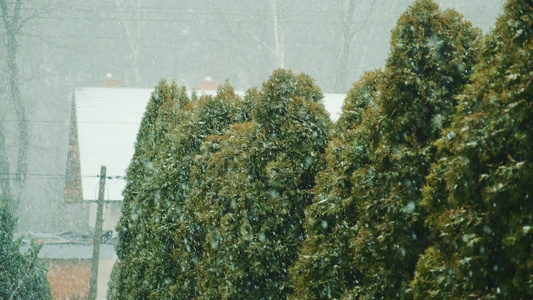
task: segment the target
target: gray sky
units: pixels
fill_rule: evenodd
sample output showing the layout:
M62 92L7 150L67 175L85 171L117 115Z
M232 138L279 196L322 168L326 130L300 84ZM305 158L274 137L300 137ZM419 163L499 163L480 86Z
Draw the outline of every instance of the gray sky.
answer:
M153 88L160 79L175 80L181 85L194 89L206 75L221 83L227 79L239 90L261 85L275 69L281 66L309 74L326 93L345 93L364 72L383 66L389 51L390 32L399 17L413 1L407 0L395 0L355 1L353 14L349 14L347 0L315 1L276 1L275 9L268 0L255 1L233 0L222 1L164 0L140 0L136 6L133 1L107 0L83 1L79 0L67 1L37 0L24 2L20 13L28 19L18 35L18 65L22 100L26 107L29 127L28 173L37 175L29 176L19 210L20 230L68 231L66 215L72 214L73 208L62 206L72 93L75 88L97 86L108 72L121 80L124 87ZM442 8L454 8L487 33L502 10L504 0L438 0ZM0 118L7 142L6 148L12 169L17 151L17 129L14 108L7 96L9 76L6 60L0 60L0 105ZM5 25L0 21L0 56L7 57ZM354 35L348 44L346 60L340 59L345 31Z

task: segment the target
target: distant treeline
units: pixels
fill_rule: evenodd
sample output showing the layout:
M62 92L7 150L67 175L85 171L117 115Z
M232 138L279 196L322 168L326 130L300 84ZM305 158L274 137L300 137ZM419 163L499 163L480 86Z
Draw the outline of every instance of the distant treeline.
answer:
M491 33L485 36L453 10L441 11L432 0L418 0L403 14L392 32L390 54L384 69L367 73L348 92L340 119L333 124L323 106L321 90L308 75L277 69L260 89L250 89L242 99L227 82L220 87L216 96L188 96L184 87L162 81L154 90L143 118L127 176L117 250L118 258L108 290L108 299L423 299L440 298L533 299L533 200L533 131L533 5L527 0L509 0Z

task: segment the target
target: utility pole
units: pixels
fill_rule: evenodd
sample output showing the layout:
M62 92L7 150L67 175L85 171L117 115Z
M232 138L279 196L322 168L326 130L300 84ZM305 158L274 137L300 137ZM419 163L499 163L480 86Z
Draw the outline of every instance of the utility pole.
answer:
M106 174L106 166L101 166L99 186L99 193L97 206L96 221L94 237L93 242L93 253L91 273L90 283L89 300L95 300L97 295L97 285L98 269L100 248L102 232L103 224L103 211L104 197Z

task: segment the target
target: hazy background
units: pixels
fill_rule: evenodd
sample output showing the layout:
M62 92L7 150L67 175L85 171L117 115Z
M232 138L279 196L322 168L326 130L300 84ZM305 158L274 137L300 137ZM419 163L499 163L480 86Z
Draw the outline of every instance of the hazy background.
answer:
M79 220L75 212L81 208L63 204L63 192L65 177L72 92L74 88L99 85L102 78L108 73L121 80L123 86L153 88L160 79L174 80L192 90L208 75L220 83L227 79L239 90L257 86L267 79L274 68L283 67L310 74L325 93L345 93L364 72L383 66L389 51L390 32L400 15L411 4L412 0L368 0L354 1L342 0L312 1L296 0L288 1L274 0L246 1L242 0L210 1L165 0L159 1L140 0L136 1L66 1L35 0L22 2L21 13L25 20L18 35L17 61L22 102L26 109L28 128L28 171L25 187L18 197L19 231L61 232L79 229ZM0 125L6 140L5 147L11 170L0 174L0 180L11 180L19 145L17 121L9 92L10 73L7 64L7 39L5 21L0 19ZM474 24L487 33L502 10L504 0L439 0L441 8L455 8ZM15 0L4 1L10 10L15 6Z

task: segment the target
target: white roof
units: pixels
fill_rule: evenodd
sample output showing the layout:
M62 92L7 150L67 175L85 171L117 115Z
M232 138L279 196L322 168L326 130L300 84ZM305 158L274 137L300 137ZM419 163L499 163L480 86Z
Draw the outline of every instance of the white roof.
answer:
M107 177L112 177L106 180L105 200L123 200L122 193L126 183L123 178L134 152L134 146L142 118L153 89L126 88L120 87L92 87L88 88L79 88L74 91L77 119L79 148L83 195L83 200L97 200L99 180L100 166L104 165L107 169ZM325 108L330 114L332 120L337 120L340 114L345 94L325 94L324 101ZM215 94L209 90L206 94ZM244 95L243 91L236 94Z
M76 109L78 128L78 136L83 196L83 200L96 200L98 196L100 165L107 166L107 176L113 178L106 180L105 200L122 200L122 191L125 186L125 180L121 179L125 174L134 152L134 145L141 120L152 91L151 89L116 88L106 87L97 87L93 88L83 88L75 90Z

